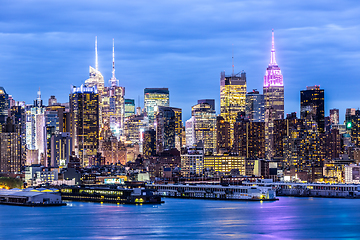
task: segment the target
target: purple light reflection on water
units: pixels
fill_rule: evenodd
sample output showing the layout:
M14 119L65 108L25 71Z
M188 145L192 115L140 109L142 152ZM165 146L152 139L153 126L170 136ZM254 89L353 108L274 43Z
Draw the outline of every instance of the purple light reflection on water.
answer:
M171 238L180 239L305 239L313 238L322 239L343 237L348 238L360 238L360 230L358 226L360 219L360 200L352 199L290 198L281 197L279 201L273 202L246 202L178 199L165 199L166 203L161 205L120 205L91 203L71 202L67 207L30 208L0 205L0 239L138 239L167 239Z

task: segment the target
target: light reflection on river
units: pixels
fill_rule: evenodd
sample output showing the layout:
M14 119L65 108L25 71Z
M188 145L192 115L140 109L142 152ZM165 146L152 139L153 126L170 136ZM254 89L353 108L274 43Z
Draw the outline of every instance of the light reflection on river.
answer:
M360 199L301 198L281 197L279 201L273 202L256 202L174 199L165 198L165 204L159 205L122 205L76 202L69 202L68 206L62 207L32 208L0 205L0 239L160 239L259 239L310 239L349 238L360 239Z

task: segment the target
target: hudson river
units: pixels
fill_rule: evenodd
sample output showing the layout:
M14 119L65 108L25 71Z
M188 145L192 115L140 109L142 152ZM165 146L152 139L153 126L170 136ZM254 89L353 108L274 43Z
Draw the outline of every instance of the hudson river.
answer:
M281 197L279 201L271 202L255 202L177 199L165 198L165 203L160 205L120 205L80 202L68 202L68 206L40 208L11 206L0 205L0 239L332 239L337 238L360 239L360 199L301 198Z

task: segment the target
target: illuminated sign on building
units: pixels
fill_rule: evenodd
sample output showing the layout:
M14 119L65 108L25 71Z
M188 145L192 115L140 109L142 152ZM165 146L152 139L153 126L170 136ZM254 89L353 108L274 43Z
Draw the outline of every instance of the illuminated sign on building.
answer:
M124 184L124 179L120 178L107 178L109 179L104 179L104 183L107 184Z

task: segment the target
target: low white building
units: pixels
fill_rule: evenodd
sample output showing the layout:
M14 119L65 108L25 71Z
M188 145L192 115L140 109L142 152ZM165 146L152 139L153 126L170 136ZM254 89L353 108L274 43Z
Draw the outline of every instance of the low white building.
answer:
M348 166L345 166L345 183L348 184L359 184L360 182L360 166L358 165L354 165L352 164Z

